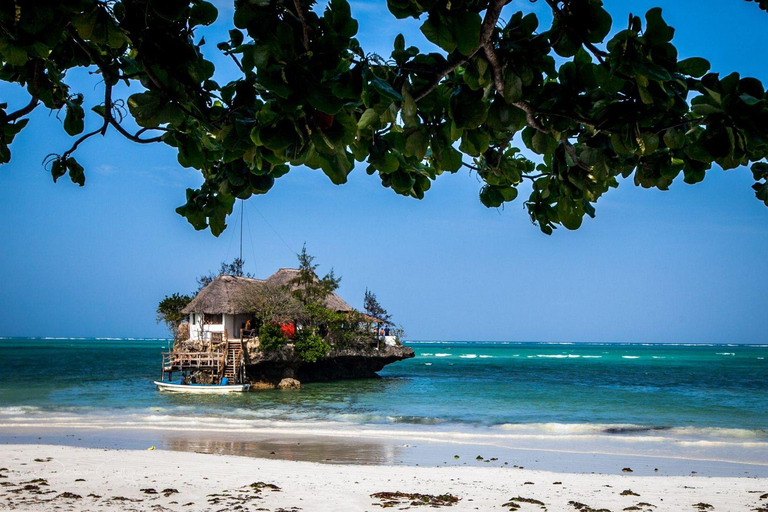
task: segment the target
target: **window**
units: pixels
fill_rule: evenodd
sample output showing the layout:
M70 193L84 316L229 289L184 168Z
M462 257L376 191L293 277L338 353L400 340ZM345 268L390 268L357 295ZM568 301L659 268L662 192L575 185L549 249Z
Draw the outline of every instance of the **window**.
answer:
M215 325L219 325L223 323L222 314L204 314L203 316L204 320L204 324L209 325L213 324Z

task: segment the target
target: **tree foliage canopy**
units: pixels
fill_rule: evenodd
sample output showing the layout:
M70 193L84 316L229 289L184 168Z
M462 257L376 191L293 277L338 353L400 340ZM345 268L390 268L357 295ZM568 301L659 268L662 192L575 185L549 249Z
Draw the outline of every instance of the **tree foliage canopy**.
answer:
M157 323L164 322L175 340L177 339L179 326L186 317L182 312L192 299L192 297L184 294L175 293L169 296L165 296L159 303L156 311L157 315Z
M379 302L375 293L366 288L364 296L364 309L365 313L386 323L391 323L391 316L383 306Z
M341 278L336 276L332 268L324 277L319 278L316 272L319 265L314 262L315 256L309 254L306 249L306 245L304 245L301 252L297 256L299 266L297 275L289 282L293 289L292 293L296 299L300 301L304 306L322 306L326 298L338 288Z
M234 258L232 263L222 262L218 273L216 274L212 272L202 275L196 280L198 285L198 292L210 284L214 279L220 275L230 275L238 277L256 278L254 275L244 270L245 260L240 258Z
M543 0L553 12L553 24L543 28L534 14L522 15L509 0L387 0L388 11L398 19L417 18L424 36L442 50L423 52L397 34L388 57L367 53L355 38L359 28L346 0L331 0L321 12L312 0L236 0L229 38L216 47L236 62L241 74L222 85L214 80L214 65L204 58L194 28L216 21L218 10L205 0L17 0L0 4L0 79L26 87L30 103L14 111L0 103L0 164L11 160L10 145L38 105L63 113L63 129L75 139L72 146L46 161L54 181L67 174L74 183L85 184L84 170L72 155L85 140L113 129L136 143L163 143L176 148L180 165L200 170L205 180L198 190L187 190L187 203L176 210L196 228L221 233L236 199L268 192L276 180L300 164L323 171L333 183L343 184L357 161L398 194L421 198L439 175L470 168L483 180L480 201L491 208L516 199L521 182L530 181L531 193L524 203L531 220L547 234L560 225L573 230L595 212L594 203L623 177L642 187L665 189L677 178L697 184L715 163L725 169L751 164L757 197L768 205L768 102L763 84L755 78L710 73L710 64L701 56L680 60L673 42L674 32L657 8L633 17L619 31L600 0ZM66 73L77 66L96 70L103 80L103 93L93 99L70 93ZM126 98L114 97L121 84L138 85L140 90ZM101 116L99 125L85 131L85 108ZM535 162L521 155L521 145L539 156ZM140 127L136 132L123 126L128 116Z

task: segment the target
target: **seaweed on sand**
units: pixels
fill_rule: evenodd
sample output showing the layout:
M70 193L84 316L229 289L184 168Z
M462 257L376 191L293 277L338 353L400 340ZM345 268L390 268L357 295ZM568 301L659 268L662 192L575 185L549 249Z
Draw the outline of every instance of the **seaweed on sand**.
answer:
M526 503L539 506L546 511L546 505L541 501L536 499L517 496L519 497L512 498L506 503L501 506L508 507L512 510L516 510L522 507L521 506L520 503Z
M612 512L608 509L595 509L586 504L574 501L569 501L569 505L573 506L575 508L580 512Z
M408 503L413 506L423 506L440 507L456 505L461 499L450 494L434 495L415 493L404 493L399 491L397 492L380 492L372 494L371 497L381 500L383 502L373 504L385 508L389 508Z

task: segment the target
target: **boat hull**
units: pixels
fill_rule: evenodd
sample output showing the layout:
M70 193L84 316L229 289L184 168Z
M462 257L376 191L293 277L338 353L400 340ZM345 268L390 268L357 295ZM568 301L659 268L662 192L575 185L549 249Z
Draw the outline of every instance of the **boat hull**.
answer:
M248 391L250 386L249 384L224 385L198 385L194 384L188 385L184 385L158 381L153 381L160 391L187 393L197 393L222 394Z

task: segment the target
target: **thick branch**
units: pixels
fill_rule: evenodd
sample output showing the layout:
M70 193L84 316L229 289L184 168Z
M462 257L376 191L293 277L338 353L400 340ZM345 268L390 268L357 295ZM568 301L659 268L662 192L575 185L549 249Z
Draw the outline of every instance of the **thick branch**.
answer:
M42 64L39 60L35 65L33 72L33 76L31 84L32 94L30 102L24 107L7 115L4 121L8 123L13 122L22 117L32 112L36 108L39 103L39 74L41 71Z
M526 120L527 124L538 131L545 133L548 133L548 131L535 116L540 112L536 109L529 103L525 101L520 101L512 104L525 112L526 116Z
M482 24L480 44L492 68L495 88L499 94L503 96L504 90L503 71L503 67L500 63L495 53L492 41L491 40L502 9L510 0L494 0L489 6Z
M123 128L114 118L110 116L109 120L111 125L122 135L129 140L133 142L145 144L149 143L153 143L162 141L162 136L163 135L147 139L143 139L138 136L147 130L152 129L162 130L162 128L144 128L140 130L135 134L132 134Z
M452 72L465 63L476 54L479 49L479 47L469 55L460 59L440 70L432 81L424 89L414 96L414 101L417 102L424 98L436 88L445 76Z
M432 82L423 90L413 97L416 102L422 99L438 86L441 80L476 55L481 48L487 49L490 44L490 40L499 18L502 8L512 0L494 0L486 11L481 28L481 34L479 44L470 54L455 61L438 72ZM498 60L494 69L494 80L496 83L496 69L498 66ZM494 53L493 57L488 57L489 61L496 58ZM503 79L502 81L502 91L503 89ZM486 56L488 54L486 49Z
M5 117L5 122L9 123L15 121L20 118L32 112L36 107L39 103L39 98L35 95L33 95L29 103L24 107L10 114Z
M564 138L561 142L562 142L565 150L571 158L577 167L591 172L591 168L586 164L578 157L576 153L575 148L571 142Z
M77 149L80 144L89 138L96 135L101 133L102 129L101 127L97 129L84 135L77 139L69 150L62 154L61 159L65 160Z
M303 44L305 51L309 52L309 45L308 24L299 0L294 0L294 5L296 9L298 16L302 26L303 36Z

